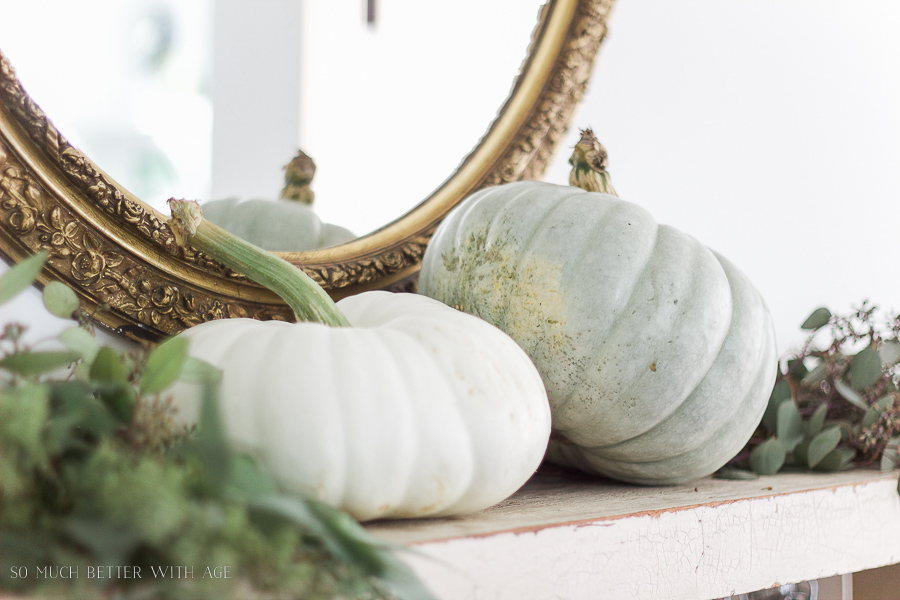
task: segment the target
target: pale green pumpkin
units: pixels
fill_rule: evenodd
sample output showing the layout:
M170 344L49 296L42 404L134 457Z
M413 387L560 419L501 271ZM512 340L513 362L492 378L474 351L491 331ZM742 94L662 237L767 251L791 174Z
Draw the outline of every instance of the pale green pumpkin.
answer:
M489 321L513 337L535 362L546 386L551 406L553 432L547 458L555 463L640 484L677 483L705 476L720 468L746 444L763 415L776 373L776 351L771 319L763 299L742 273L723 257L670 226L658 225L646 210L611 195L544 183L519 182L481 190L468 198L441 223L425 254L419 279L419 292Z
M340 226L322 222L312 208L315 195L310 186L316 170L315 161L299 149L297 154L285 167L285 182L278 201L255 199L241 201L236 198L210 201L203 204L203 215L205 219L260 248L271 251L299 252L338 245L356 239L357 235Z
M241 201L232 198L203 203L203 213L205 218L232 233L264 249L272 251L304 251L336 245L355 239L356 235L344 228L333 224L322 222L310 206L296 201L288 200L275 201L258 199Z

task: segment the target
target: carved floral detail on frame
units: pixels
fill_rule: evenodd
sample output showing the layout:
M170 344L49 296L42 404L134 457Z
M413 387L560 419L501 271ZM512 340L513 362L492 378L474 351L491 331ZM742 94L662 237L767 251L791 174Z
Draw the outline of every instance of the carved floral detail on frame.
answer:
M15 234L32 252L47 250L50 255L49 264L85 296L93 297L95 305L104 305L151 329L148 333L173 334L183 329L209 320L233 316L288 319L290 312L265 308L250 312L246 308L200 293L196 293L162 278L152 270L118 252L100 236L89 230L49 193L12 157L6 147L0 142L0 226Z

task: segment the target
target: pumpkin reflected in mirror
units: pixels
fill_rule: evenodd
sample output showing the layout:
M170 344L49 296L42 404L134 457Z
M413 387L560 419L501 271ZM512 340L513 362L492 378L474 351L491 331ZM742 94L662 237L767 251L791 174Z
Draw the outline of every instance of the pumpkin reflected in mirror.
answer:
M317 165L301 149L285 168L285 184L281 193L281 199L276 201L256 199L242 201L236 198L210 201L202 204L204 218L243 239L265 250L295 252L330 247L353 240L358 236L343 227L321 221L312 207L315 196L311 186Z

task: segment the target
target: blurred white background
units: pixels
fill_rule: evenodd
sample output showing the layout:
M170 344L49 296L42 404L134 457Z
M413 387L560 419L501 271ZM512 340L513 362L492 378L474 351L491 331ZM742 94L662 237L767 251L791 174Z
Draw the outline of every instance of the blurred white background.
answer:
M299 142L321 164L314 186L319 214L361 233L405 211L443 180L484 131L511 84L535 17L537 1L505 19L512 0L475 0L453 4L379 0L375 26L366 23L362 0L143 0L124 3L113 0L2 2L0 42L27 88L63 131L112 175L154 204L172 195L203 198L230 195L275 197L281 184L281 167ZM609 151L611 175L619 193L732 259L754 281L771 307L781 352L803 341L798 325L818 305L842 312L866 298L888 310L900 310L900 282L895 277L895 232L900 221L900 17L900 4L892 0L727 0L616 0L608 39L600 51L588 94L545 180L565 183L568 155L580 127L591 126ZM419 167L404 158L426 151L408 137L433 124L452 132L428 143L436 158ZM12 317L43 321L37 293L3 309L2 322ZM238 117L252 98L267 105L262 124L252 127ZM427 112L420 102L402 103L404 84L411 92L431 90ZM357 122L375 126L360 138L329 134L352 130ZM433 37L439 54L425 61L418 45ZM445 74L469 77L470 86L450 85ZM267 32L267 45L250 41L250 30ZM412 66L414 75L398 79L399 65ZM280 14L286 20L268 29L264 21ZM99 102L92 117L78 111ZM343 83L351 79L364 84L353 91ZM270 51L278 43L288 48L283 55ZM370 75L376 67L385 69L383 78ZM397 181L413 186L398 194ZM325 160L336 153L347 161Z

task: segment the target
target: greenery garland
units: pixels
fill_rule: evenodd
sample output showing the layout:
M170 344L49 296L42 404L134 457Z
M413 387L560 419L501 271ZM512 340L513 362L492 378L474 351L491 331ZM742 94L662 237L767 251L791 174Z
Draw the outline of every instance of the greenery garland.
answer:
M210 365L188 357L186 340L174 338L157 347L126 352L103 346L96 339L73 291L60 283L49 283L43 290L44 304L51 313L78 321L60 334L54 350L41 351L23 343L25 326L7 323L0 335L0 589L37 598L201 599L431 598L429 593L394 555L394 549L373 539L349 515L320 503L282 495L252 457L232 452L225 440L215 405L219 373ZM179 379L201 384L204 396L200 426L190 430L176 426L164 391ZM0 278L0 305L33 283L48 256L41 253L16 265Z

